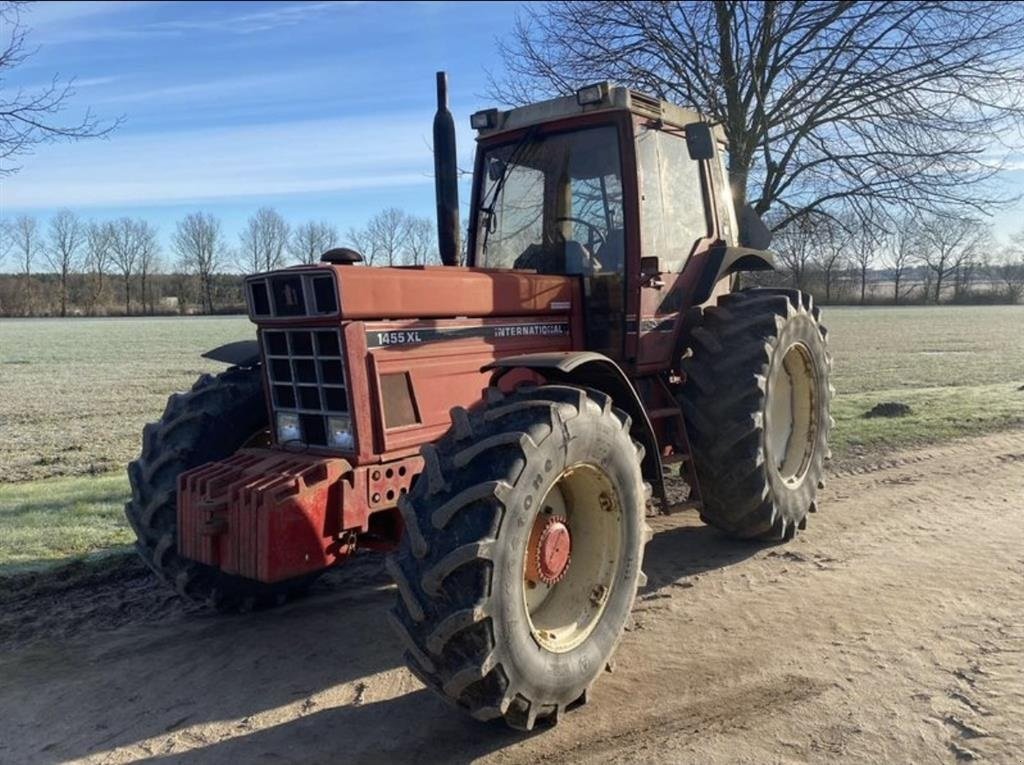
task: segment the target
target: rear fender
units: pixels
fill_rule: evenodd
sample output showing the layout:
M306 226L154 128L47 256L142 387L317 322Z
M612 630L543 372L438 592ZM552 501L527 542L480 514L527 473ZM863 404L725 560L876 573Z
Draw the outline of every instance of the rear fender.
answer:
M707 253L707 258L703 266L703 271L698 279L690 305L700 305L709 299L718 281L727 275L744 271L774 270L774 255L771 251L754 249L747 247L734 247L723 245L718 245L710 248Z
M641 466L643 476L651 485L656 496L663 496L664 492L660 452L653 428L638 393L624 372L613 360L599 353L587 351L570 351L510 356L499 359L485 366L484 370L494 370L493 385L506 373L514 369L526 369L541 375L546 381L599 390L610 396L615 406L631 417L631 436L644 447L645 453Z

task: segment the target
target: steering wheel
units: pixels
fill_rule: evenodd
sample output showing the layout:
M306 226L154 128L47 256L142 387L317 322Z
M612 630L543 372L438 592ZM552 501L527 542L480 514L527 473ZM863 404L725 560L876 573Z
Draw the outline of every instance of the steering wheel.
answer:
M595 225L578 217L567 216L555 218L555 222L562 222L566 221L580 224L587 228L590 240L587 244L591 244L596 240L599 247L604 245L607 237L605 233ZM590 247L595 252L597 248Z

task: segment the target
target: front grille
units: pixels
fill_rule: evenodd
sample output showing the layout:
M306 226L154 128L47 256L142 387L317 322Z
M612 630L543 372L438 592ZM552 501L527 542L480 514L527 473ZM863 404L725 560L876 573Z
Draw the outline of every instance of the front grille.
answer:
M262 330L262 338L267 367L267 376L275 419L277 413L292 413L299 417L304 443L314 446L328 446L328 417L335 415L348 415L349 409L340 331L336 328Z
M254 277L247 280L250 314L253 318L289 318L299 316L323 316L338 315L337 289L333 275L328 271L304 271L290 273L286 272L267 276Z

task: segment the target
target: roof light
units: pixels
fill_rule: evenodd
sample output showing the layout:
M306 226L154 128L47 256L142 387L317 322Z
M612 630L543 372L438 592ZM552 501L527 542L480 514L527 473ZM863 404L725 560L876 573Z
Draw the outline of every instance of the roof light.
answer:
M479 111L471 115L470 121L472 129L480 130L492 128L496 126L497 122L498 110L494 108L490 109Z
M601 103L605 98L607 94L607 82L602 82L580 88L576 93L576 99L578 104L582 106Z

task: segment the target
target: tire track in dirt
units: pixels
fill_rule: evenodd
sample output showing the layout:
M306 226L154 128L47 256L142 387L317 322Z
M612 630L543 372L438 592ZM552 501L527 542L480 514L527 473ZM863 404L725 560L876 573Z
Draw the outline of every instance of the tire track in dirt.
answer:
M46 612L25 625L31 604L16 604L0 616L5 641L0 657L0 762L122 762L145 758L188 763L249 761L316 762L410 761L576 762L955 761L1016 762L1024 744L1024 430L901 453L834 475L806 532L784 547L728 542L687 514L651 519L657 533L646 554L649 583L639 598L614 666L596 685L590 705L568 715L560 726L526 735L464 720L432 696L398 664L400 651L383 617L392 597L373 558L331 574L316 596L278 611L226 618L175 607L117 614L119 597L136 604L150 585L129 579L87 590L52 592L40 603Z

